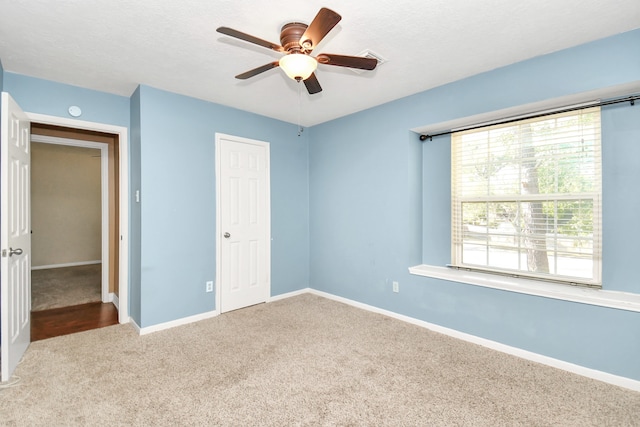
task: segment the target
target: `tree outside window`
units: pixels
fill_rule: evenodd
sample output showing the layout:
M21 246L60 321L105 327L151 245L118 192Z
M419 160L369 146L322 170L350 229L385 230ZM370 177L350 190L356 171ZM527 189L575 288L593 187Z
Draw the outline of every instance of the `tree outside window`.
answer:
M559 114L471 131L454 133L452 138L453 264L591 285L599 285L600 257L600 200L601 184L600 161L600 113L598 107L575 112Z

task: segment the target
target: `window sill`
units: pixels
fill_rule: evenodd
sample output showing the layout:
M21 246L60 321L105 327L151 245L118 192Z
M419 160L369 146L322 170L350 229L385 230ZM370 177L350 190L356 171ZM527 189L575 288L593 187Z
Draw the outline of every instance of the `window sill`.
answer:
M520 278L492 275L488 273L483 273L422 264L408 268L411 274L467 284L543 297L599 306L629 311L640 312L640 294L636 294L616 291L611 291L559 284Z

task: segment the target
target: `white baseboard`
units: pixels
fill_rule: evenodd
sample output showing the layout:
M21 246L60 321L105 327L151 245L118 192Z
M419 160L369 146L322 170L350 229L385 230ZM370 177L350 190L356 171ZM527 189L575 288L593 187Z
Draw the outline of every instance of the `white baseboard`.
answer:
M218 316L218 310L212 311L179 319L172 321L158 324L147 327L141 328L132 320L132 322L140 335L145 335L151 333L160 331L188 324Z
M108 296L109 302L113 303L113 304L119 311L119 300L118 296L114 293L109 293Z
M305 288L300 290L299 290L288 293L278 295L271 297L267 300L268 303L277 301L300 295L311 292L311 288Z
M218 316L219 312L216 310L210 312L204 313L175 320L142 328L132 319L130 321L140 336L155 332L207 319ZM307 293L311 290L308 288L268 298L266 302L272 302ZM113 298L113 302L118 308L118 300L116 294L110 294Z
M535 353L451 329L379 308L313 289L309 289L308 292L313 294L343 303L372 312L384 315L419 326L423 327L432 331L446 335L498 351L569 372L600 381L636 391L640 391L640 381L627 378L585 367Z
M130 318L129 320L129 324L133 327L138 334L138 335L142 335L141 333L141 329L139 325L137 324L133 318Z
M103 261L99 260L94 260L92 261L87 261L67 263L50 265L33 266L32 265L31 270L36 270L49 269L69 267L88 265L97 264L99 264Z
M123 324L132 322L132 318L128 317L121 319L121 316L119 304L119 296L114 293L108 293L107 296L107 301L102 301L107 303L111 303L114 305L118 312L118 316L119 324Z

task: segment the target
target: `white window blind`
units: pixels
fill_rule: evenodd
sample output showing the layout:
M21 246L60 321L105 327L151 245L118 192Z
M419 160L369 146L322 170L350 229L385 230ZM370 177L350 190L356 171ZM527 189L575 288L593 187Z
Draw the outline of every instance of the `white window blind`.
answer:
M452 262L455 266L592 286L601 286L601 173L600 108L596 107L462 132L452 133Z

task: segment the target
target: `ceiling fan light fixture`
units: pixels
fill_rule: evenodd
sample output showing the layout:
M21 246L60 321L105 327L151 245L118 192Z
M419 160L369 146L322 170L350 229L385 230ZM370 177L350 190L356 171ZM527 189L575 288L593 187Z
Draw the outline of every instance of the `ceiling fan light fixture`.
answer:
M293 53L285 56L280 59L279 64L280 66L291 79L298 81L307 79L317 68L317 63L316 59L306 54Z

